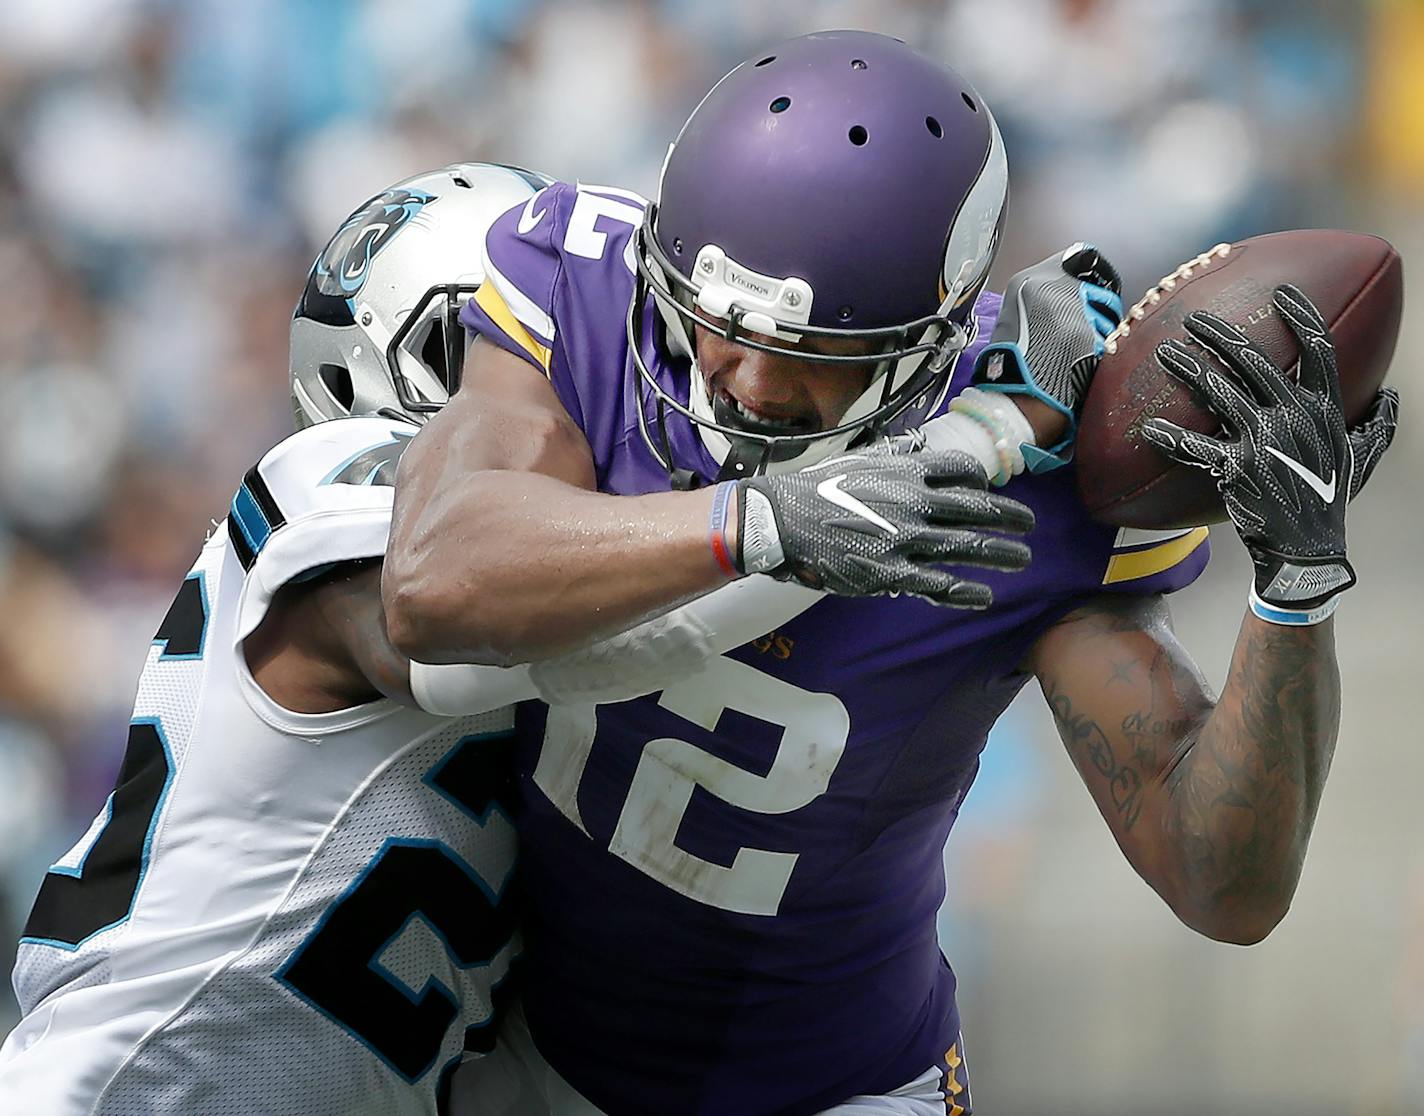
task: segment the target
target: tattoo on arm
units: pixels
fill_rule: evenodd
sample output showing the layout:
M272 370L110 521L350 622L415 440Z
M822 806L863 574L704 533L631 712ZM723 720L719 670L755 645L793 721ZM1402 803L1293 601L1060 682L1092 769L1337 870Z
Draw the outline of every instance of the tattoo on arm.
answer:
M1142 778L1138 769L1130 763L1121 762L1108 737L1100 726L1084 714L1075 712L1067 694L1054 691L1050 682L1045 693L1066 746L1078 764L1085 762L1106 780L1112 806L1121 819L1123 830L1131 830L1140 815Z
M1329 631L1272 626L1248 617L1237 642L1226 690L1185 763L1170 773L1166 782L1174 808L1168 819L1190 857L1190 881L1216 903L1245 903L1265 897L1286 904L1294 891L1335 744L1339 715L1339 680Z
M1066 747L1127 855L1142 874L1179 910L1245 911L1260 903L1283 910L1293 891L1332 752L1339 715L1339 685L1329 630L1280 628L1248 617L1243 623L1224 692L1215 703L1198 670L1175 639L1163 601L1100 602L1067 618L1047 639L1035 668Z
M1181 742L1210 708L1211 698L1201 677L1184 658L1174 658L1169 615L1164 602L1106 601L1071 616L1063 626L1070 634L1074 671L1039 671L1044 692L1070 755L1083 774L1095 773L1105 781L1106 797L1098 796L1106 809L1110 807L1124 832L1131 830L1141 816L1145 798L1164 769L1179 763L1183 749ZM1082 700L1084 691L1103 698L1096 702ZM1069 691L1079 693L1077 706Z
M1112 673L1106 684L1110 685L1116 682L1130 683L1133 681L1135 664L1130 660L1117 661L1112 661Z

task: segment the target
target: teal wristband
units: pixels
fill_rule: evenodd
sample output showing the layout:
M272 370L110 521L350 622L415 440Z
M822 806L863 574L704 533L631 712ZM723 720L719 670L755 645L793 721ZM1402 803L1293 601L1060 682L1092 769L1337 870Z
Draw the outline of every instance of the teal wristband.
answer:
M1343 594L1338 593L1313 608L1301 610L1287 609L1272 605L1260 599L1253 584L1249 595L1248 601L1251 612L1259 618L1270 623L1285 626L1310 626L1321 622L1333 615Z

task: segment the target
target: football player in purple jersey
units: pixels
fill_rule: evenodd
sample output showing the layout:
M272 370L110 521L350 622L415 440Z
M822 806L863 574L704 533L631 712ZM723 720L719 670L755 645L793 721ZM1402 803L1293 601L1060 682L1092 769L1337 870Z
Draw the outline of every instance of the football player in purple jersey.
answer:
M1277 299L1307 358L1299 387L1209 320L1192 327L1227 369L1209 374L1185 351L1166 359L1230 420L1220 441L1161 427L1152 439L1181 459L1212 465L1258 571L1224 691L1215 697L1173 633L1163 596L1195 579L1207 561L1206 530L1122 532L1089 520L1063 466L1100 344L1122 311L1111 266L1080 244L1015 277L1005 300L982 290L1005 212L1008 164L990 110L960 75L885 36L837 31L794 39L746 60L708 93L670 148L655 205L617 188L552 184L498 219L484 241L485 282L461 316L474 335L460 389L403 454L382 584L384 620L395 648L424 663L533 663L764 575L813 589L790 616L657 693L627 701L523 704L517 717L522 890L527 903L527 984L508 1048L455 1086L469 1112L644 1114L969 1113L971 1105L952 974L935 941L935 913L946 891L940 851L974 777L988 728L1030 677L1040 685L1083 780L1128 860L1189 927L1224 942L1253 943L1271 932L1291 901L1338 728L1340 687L1329 614L1354 577L1344 553L1344 511L1393 435L1392 400L1347 433L1329 373L1333 350L1318 314L1287 290ZM1351 481L1322 494L1271 461L1291 454L1286 435L1311 439ZM1267 407L1290 409L1290 422L1255 421Z

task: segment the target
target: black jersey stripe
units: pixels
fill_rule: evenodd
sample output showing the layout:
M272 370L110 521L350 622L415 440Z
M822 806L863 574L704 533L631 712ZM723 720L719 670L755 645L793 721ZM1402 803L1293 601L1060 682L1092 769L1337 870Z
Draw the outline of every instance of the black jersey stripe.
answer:
M262 476L258 467L254 466L245 476L243 484L248 489L267 522L269 529L274 531L286 523L285 517Z
M228 520L228 532L235 552L245 570L250 570L256 557L272 533L286 522L285 517L258 469L255 465L246 475L232 503Z
M235 514L230 512L227 521L229 540L236 555L244 571L250 571L255 560L255 552L244 536Z

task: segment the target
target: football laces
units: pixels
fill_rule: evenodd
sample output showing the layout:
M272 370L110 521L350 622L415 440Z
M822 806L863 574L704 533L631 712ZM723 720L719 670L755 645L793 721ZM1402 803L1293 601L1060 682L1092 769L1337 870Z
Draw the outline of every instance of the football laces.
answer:
M1149 289L1140 300L1129 309L1118 326L1105 338L1104 349L1107 354L1115 354L1120 341L1126 339L1130 334L1133 323L1141 320L1162 301L1164 296L1174 291L1179 284L1191 280L1197 268L1205 268L1215 261L1226 257L1233 248L1230 243L1220 243L1212 248L1185 262Z

